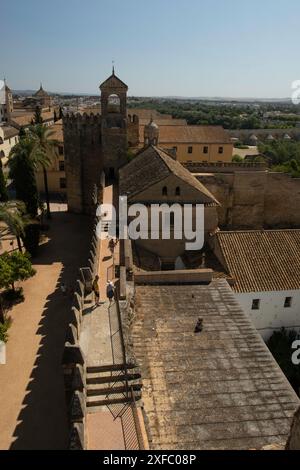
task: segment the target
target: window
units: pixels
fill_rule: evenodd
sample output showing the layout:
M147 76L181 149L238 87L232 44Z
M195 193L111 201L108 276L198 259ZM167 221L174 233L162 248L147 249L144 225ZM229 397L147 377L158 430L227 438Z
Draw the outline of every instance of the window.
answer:
M177 146L174 146L173 149L176 153L177 151Z
M167 196L168 195L168 191L166 186L165 185L162 189L162 194L163 196Z
M188 153L191 154L192 154L193 150L193 148L194 147L190 146L188 148Z
M260 308L260 299L253 299L252 304L252 310L259 310Z
M180 187L176 187L175 191L175 195L178 196L180 196Z
M64 161L59 161L59 171L65 171L65 165Z
M223 154L223 147L219 147L218 153L221 154Z
M208 154L208 146L204 146L203 148L203 152L204 154Z
M287 297L285 298L284 307L286 308L290 308L292 305L292 297Z
M60 146L58 147L59 155L63 155L64 151L63 150L63 146Z
M60 178L59 182L60 184L60 189L66 189L66 178Z

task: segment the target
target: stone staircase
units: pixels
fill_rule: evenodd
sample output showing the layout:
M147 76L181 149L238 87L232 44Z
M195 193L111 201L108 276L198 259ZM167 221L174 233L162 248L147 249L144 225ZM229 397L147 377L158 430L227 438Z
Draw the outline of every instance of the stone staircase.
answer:
M125 372L123 364L113 364L115 365L99 366L88 366L87 369L86 388L87 410L89 412L97 411L98 407L125 404L131 401L126 392L128 387L132 387L133 392L136 400L141 399L141 385L140 380L141 376L136 366L132 364L127 365Z

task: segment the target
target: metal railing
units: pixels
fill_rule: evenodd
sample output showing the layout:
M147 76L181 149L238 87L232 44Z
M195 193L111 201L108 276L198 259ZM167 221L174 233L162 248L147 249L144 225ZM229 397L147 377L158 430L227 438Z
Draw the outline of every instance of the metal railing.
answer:
M145 448L144 441L141 428L133 389L131 386L129 390L130 398L130 402L120 417L121 421L122 428L125 447L126 450L144 450Z

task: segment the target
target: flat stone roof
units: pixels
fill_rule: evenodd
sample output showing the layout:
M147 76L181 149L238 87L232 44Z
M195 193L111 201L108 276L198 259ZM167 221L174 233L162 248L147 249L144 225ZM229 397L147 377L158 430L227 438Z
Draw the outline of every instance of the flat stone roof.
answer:
M143 385L142 398L151 449L259 449L268 444L281 444L286 442L290 428L292 416L299 405L298 398L248 317L236 301L233 293L224 279L215 279L208 285L185 285L135 286L135 315L131 333L134 354L141 369ZM203 331L199 334L193 333L198 317L203 317Z

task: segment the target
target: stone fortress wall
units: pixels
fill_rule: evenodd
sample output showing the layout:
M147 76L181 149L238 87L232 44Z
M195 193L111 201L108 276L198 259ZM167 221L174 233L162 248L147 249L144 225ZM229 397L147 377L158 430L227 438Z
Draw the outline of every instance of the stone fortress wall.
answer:
M300 179L291 177L286 174L257 169L257 171L239 169L231 172L215 172L212 168L210 173L199 173L195 175L219 201L221 205L218 209L219 223L220 228L229 229L296 228L300 228Z

